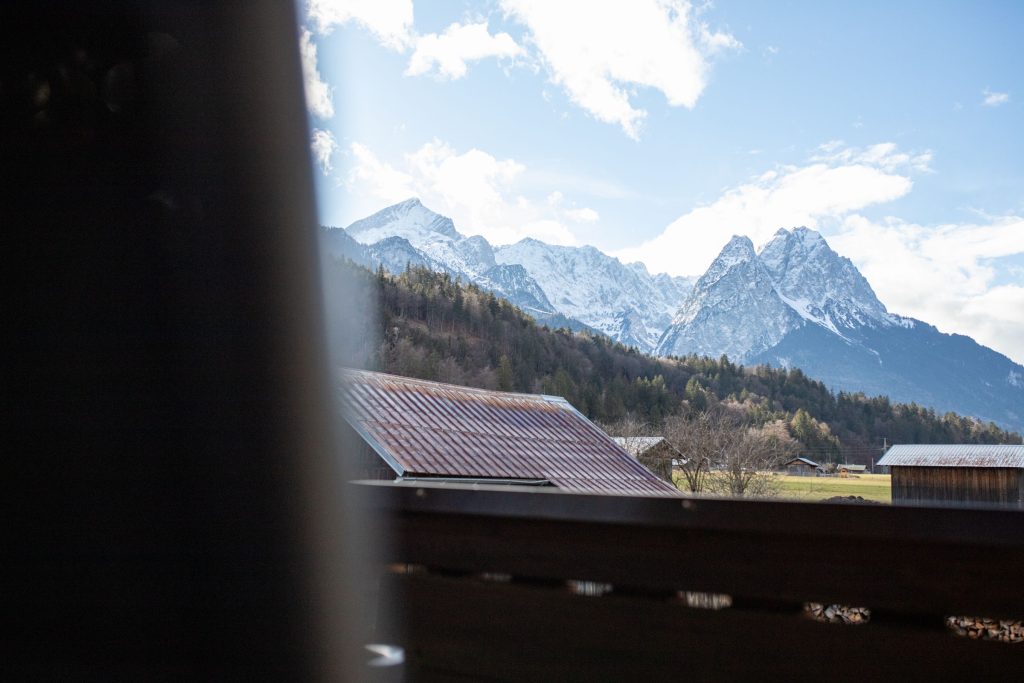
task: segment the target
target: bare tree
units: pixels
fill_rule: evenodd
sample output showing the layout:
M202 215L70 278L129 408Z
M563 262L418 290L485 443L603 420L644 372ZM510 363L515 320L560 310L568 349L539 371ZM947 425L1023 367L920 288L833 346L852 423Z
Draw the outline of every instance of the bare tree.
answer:
M707 412L697 412L692 414L672 416L665 422L665 437L683 456L680 466L684 488L694 494L703 493L706 489L712 465L722 459L724 451L728 449L728 440L715 419Z
M721 407L715 407L705 412L694 412L673 417L666 421L666 438L687 458L681 469L687 490L696 494L702 493L731 496L770 496L778 493L778 484L772 471L792 453L792 444L780 438L774 429L752 427L741 412Z

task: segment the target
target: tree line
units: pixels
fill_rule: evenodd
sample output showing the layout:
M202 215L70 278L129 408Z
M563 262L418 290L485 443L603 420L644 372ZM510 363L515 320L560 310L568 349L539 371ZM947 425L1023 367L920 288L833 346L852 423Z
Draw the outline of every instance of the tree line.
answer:
M716 359L693 355L655 358L597 334L542 327L520 309L471 283L463 283L449 275L414 266L395 276L380 268L374 272L346 260L327 259L324 270L329 323L341 332L330 335L336 361L405 376L489 389L563 396L589 418L605 425L631 419L657 432L675 417L727 414L773 439L787 438L785 453L794 451L821 462L867 463L880 455L883 438L891 443L1022 443L1020 435L954 412L940 414L924 406L891 402L887 397L834 391L795 368L739 365L724 356Z

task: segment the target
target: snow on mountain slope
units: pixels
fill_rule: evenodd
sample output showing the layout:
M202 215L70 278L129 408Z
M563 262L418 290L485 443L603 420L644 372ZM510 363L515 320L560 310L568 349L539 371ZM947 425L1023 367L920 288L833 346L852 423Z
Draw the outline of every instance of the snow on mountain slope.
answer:
M423 206L419 199L413 198L383 209L366 218L357 221L346 227L346 232L357 241L363 244L371 244L392 236L399 236L406 239L417 248L440 237L446 237L453 241L462 238L457 232L451 219L437 214Z
M661 332L671 321L671 317L687 284L686 278L671 278L666 275L659 280L653 278L641 264L626 265L590 246L576 247L550 245L529 237L515 244L495 249L496 262L521 264L539 284L558 311L580 321L614 339L648 352L652 350Z
M481 236L464 237L457 232L451 220L428 209L417 199L409 199L355 222L343 231L327 230L334 251L347 251L350 258L375 268L379 263L393 273L401 272L407 263L456 276L503 297L539 319L549 319L557 313L541 288L522 267L496 263L491 245ZM357 251L353 244L361 248L361 260L351 255ZM345 238L330 233L343 232Z
M818 325L850 344L861 343L849 332L864 327L913 327L913 321L889 313L852 262L833 251L819 233L805 228L781 229L757 254L748 238L734 237L708 269L677 313L657 348L659 354L700 353L710 355L725 353L735 360L743 362L776 344L788 333L806 323Z
M840 334L842 329L866 325L888 326L899 323L899 318L889 314L868 283L849 259L839 256L817 232L801 227L791 231L779 230L773 239L760 250L759 259L768 272L779 295L804 318Z
M476 281L483 287L501 295L518 306L529 314L540 319L546 318L557 311L548 299L545 293L537 283L520 264L497 264L484 271Z

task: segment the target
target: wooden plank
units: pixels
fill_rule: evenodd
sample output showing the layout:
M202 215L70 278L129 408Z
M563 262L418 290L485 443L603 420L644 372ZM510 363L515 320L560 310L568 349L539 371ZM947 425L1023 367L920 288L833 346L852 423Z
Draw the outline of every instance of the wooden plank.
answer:
M889 612L938 616L960 614L1007 618L1024 617L1024 515L1009 512L882 508L793 504L698 501L708 515L682 509L679 501L619 498L588 500L591 496L544 495L519 493L372 487L377 509L392 520L395 540L389 560L465 572L497 572L538 579L581 579L651 590L690 590L727 593L739 598L852 604ZM627 523L588 520L612 517L620 511ZM574 518L568 511L579 503L581 507ZM972 523L977 536L968 541Z
M952 680L1013 679L1024 666L1024 648L1012 645L965 640L940 629L930 630L871 623L861 626L822 624L794 615L729 609L718 611L689 609L676 602L612 597L581 597L556 589L415 574L393 577L384 584L406 606L403 634L380 634L404 646L410 680L561 681L586 680L663 680L677 677L687 680L822 680Z

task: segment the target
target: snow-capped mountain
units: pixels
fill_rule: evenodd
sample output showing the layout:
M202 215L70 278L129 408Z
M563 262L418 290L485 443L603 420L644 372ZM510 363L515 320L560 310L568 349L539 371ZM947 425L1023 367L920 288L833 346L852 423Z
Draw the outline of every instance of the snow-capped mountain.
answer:
M656 355L676 355L695 354L717 357L724 354L735 360L773 347L791 330L801 325L801 317L775 292L770 273L758 257L749 238L736 236L732 238L686 298L656 347Z
M840 329L864 325L886 326L901 323L901 319L888 313L867 282L850 260L835 253L820 234L802 227L789 232L780 229L774 238L764 246L759 255L759 259L768 272L778 295L805 319L824 326L836 332Z
M757 254L749 238L734 236L700 279L677 312L670 327L659 341L656 351L659 355L680 355L691 353L710 355L726 354L735 361L745 362L779 344L788 334L807 325L819 326L851 344L861 328L914 327L912 320L890 314L852 262L833 251L819 233L802 227L789 231L782 229Z
M458 233L450 219L430 211L417 199L410 199L355 222L345 229L325 229L322 242L329 254L346 257L375 269L379 264L392 273L400 273L408 264L450 274L476 284L508 300L542 321L557 317L557 311L548 300L543 290L522 267L496 263L491 245L481 236L465 237Z
M1019 380L1024 367L964 336L943 334L927 323L889 313L852 262L833 251L821 235L804 227L790 231L782 230L756 254L748 238L734 237L698 282L659 341L656 351L658 355L727 355L735 362L795 367L835 389L887 395L893 399L983 418L1016 429L1024 429L1024 387Z
M652 277L641 263L625 265L592 247L560 247L529 239L513 245L494 248L481 236L463 237L450 220L424 207L418 199L409 199L356 222L344 230L327 230L324 241L328 251L374 267L382 263L390 272L399 272L409 263L458 276L511 301L542 322L579 329L591 329L649 353L664 329L670 324L674 310L693 282L688 279L660 274Z
M669 325L682 293L688 290L688 281L684 278L672 278L666 275L652 277L643 265L638 263L626 265L590 246L576 247L550 245L530 237L515 244L496 248L495 259L500 263L522 265L539 284L557 310L565 315L578 320L616 340L648 352L652 350L662 331Z

